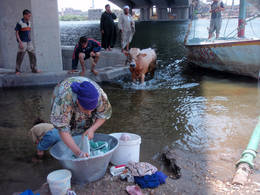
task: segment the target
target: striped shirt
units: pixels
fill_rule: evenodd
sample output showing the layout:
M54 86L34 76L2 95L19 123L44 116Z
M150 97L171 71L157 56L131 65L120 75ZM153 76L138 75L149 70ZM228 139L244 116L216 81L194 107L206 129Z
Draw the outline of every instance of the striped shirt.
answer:
M23 17L16 25L15 30L16 31L18 31L19 35L20 38L22 42L30 42L31 40L30 34L31 32L31 22L29 21L26 22Z

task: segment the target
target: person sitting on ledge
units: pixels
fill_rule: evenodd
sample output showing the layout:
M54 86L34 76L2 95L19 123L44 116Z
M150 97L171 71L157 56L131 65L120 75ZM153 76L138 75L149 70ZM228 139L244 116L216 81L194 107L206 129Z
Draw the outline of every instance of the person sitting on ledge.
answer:
M56 143L61 140L59 133L60 132L56 129L55 129L53 125L49 123L47 123L43 120L39 118L37 119L36 119L33 125L34 125L30 130L30 132L32 136L33 143L36 144L37 150L37 156L38 158L42 158L44 154L44 151L48 150L48 149Z
M91 71L94 75L97 75L98 73L95 69L95 67L99 59L101 47L101 44L97 41L93 39L83 36L81 37L80 37L79 41L75 46L72 58L72 70L68 72L70 73L74 73L77 72L78 61L80 61L81 67L82 67L82 71L80 73L81 77L85 75L85 60L91 57L92 60Z

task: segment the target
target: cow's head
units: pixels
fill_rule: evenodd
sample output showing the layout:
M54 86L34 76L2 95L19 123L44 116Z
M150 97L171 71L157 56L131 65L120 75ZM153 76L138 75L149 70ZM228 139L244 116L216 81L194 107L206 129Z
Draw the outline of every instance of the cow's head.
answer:
M134 68L132 69L136 68L137 64L139 63L140 57L144 57L147 55L142 53L141 52L139 48L131 48L129 52L129 56L128 54L130 65L129 63L130 68Z

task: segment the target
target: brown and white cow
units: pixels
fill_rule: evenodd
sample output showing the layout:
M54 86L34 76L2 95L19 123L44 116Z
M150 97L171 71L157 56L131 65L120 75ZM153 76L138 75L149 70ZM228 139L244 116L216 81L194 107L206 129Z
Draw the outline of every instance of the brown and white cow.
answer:
M131 48L128 54L128 61L130 62L130 66L129 68L131 72L133 82L140 80L141 83L144 83L145 79L145 75L148 73L150 73L152 77L154 76L154 72L156 67L156 59L157 57L155 52L154 49L149 48L141 50L138 48Z

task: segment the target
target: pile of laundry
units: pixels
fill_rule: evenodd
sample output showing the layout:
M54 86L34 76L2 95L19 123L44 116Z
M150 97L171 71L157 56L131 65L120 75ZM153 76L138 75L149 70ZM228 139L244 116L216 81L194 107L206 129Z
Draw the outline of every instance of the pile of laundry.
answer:
M84 136L84 137L79 144L79 147L81 150L82 151L89 154L89 156L93 156L102 155L106 153L110 150L108 142L102 141L98 141L94 142L93 140L89 140L88 137L89 136ZM78 158L70 151L68 152L71 153L71 154L73 158Z
M155 188L162 184L164 184L167 177L165 174L159 171L158 171L156 167L146 162L139 162L137 163L133 162L129 162L127 166L126 166L129 171L129 173L133 178L134 176L134 182L140 186L142 188Z
M81 141L79 145L80 150L87 153L91 155L89 156L94 156L98 155L103 154L109 151L109 145L108 143L104 141L100 141L94 142L93 140L89 140L88 137L89 136L84 136L84 137Z
M120 180L125 180L130 183L134 183L138 184L141 188L155 188L162 184L164 184L166 180L167 176L162 172L158 171L158 169L154 166L149 163L145 162L130 162L126 165L122 165L116 166L111 167L110 171L113 176L121 175L120 176ZM127 192L136 191L140 191L140 189L138 189L138 186L127 186Z

